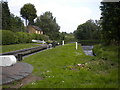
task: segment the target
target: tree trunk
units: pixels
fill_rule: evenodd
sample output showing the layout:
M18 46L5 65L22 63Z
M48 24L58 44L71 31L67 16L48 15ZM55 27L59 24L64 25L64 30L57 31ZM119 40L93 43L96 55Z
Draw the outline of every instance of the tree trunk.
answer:
M25 22L27 28L27 19L25 19Z
M27 23L27 19L25 19L26 29L27 34L28 32Z

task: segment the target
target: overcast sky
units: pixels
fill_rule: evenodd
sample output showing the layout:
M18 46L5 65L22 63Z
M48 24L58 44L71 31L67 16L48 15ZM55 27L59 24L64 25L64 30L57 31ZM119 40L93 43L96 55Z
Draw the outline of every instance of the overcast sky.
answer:
M13 13L15 15L20 16L20 12L21 6L22 8L24 4L29 3L34 4L35 7L37 11L37 15L39 16L43 14L44 12L48 11L52 12L53 16L56 17L56 20L58 24L61 28L60 31L63 32L72 32L77 29L77 26L85 22L90 19L97 20L101 19L100 18L100 16L101 12L99 8L100 4L100 2L103 0L7 0L8 2L9 8L11 13Z

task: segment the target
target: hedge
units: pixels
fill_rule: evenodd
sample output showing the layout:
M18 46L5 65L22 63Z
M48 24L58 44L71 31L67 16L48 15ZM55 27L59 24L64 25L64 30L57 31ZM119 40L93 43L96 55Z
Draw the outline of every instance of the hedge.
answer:
M0 30L0 33L2 33L2 41L1 42L3 43L0 43L1 44L5 45L14 44L16 43L16 36L12 31L6 30Z
M0 30L0 35L2 35L2 41L0 41L1 42L3 43L0 43L2 45L16 44L23 43L31 43L32 41L32 39L39 40L47 40L50 38L48 36L44 35L30 33L20 32L16 32L16 33L9 30Z

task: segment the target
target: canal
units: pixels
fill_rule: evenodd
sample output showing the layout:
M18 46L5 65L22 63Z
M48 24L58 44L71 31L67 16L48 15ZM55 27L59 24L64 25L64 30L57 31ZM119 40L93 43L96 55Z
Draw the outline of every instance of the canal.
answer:
M90 46L86 45L87 46L83 45L82 47L85 54L90 56L94 56L93 53L92 48L93 50L93 45Z

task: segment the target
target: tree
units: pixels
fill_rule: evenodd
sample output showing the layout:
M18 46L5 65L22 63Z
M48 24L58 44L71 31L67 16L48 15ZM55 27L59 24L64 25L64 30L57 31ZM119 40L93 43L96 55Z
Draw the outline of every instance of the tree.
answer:
M101 15L102 15L101 19L102 23L101 21L102 31L102 33L103 39L106 44L110 44L113 43L111 44L115 43L113 44L117 43L115 44L119 43L120 37L119 39L120 31L119 33L120 27L120 8L119 3L115 2L102 2L100 7L101 11Z
M73 33L62 32L61 34L60 32L60 40L62 41L63 40L67 43L71 42L75 42L76 41Z
M46 13L42 13L44 14L39 17L37 17L35 24L36 25L38 26L43 30L44 34L48 35L51 40L55 40L59 39L59 34L60 26L57 24L56 19L57 18L54 18L51 12L44 12Z
M29 3L27 4L26 4L21 8L20 13L22 17L26 20L26 27L27 25L27 21L29 21L29 25L32 25L34 23L34 19L37 17L36 12L37 12L34 5Z
M15 32L21 32L25 31L24 28L24 24L20 17L16 16L15 17L12 13L10 16L11 20L11 30Z
M79 42L81 40L93 40L101 38L100 37L100 32L99 28L100 30L99 26L98 21L94 22L93 20L89 20L85 22L86 23L81 24L78 26L76 31L74 31L74 34L77 40L78 38Z
M8 2L1 1L0 4L1 2L2 8L2 28L0 29L9 30L11 29L10 14L10 11L8 6Z

